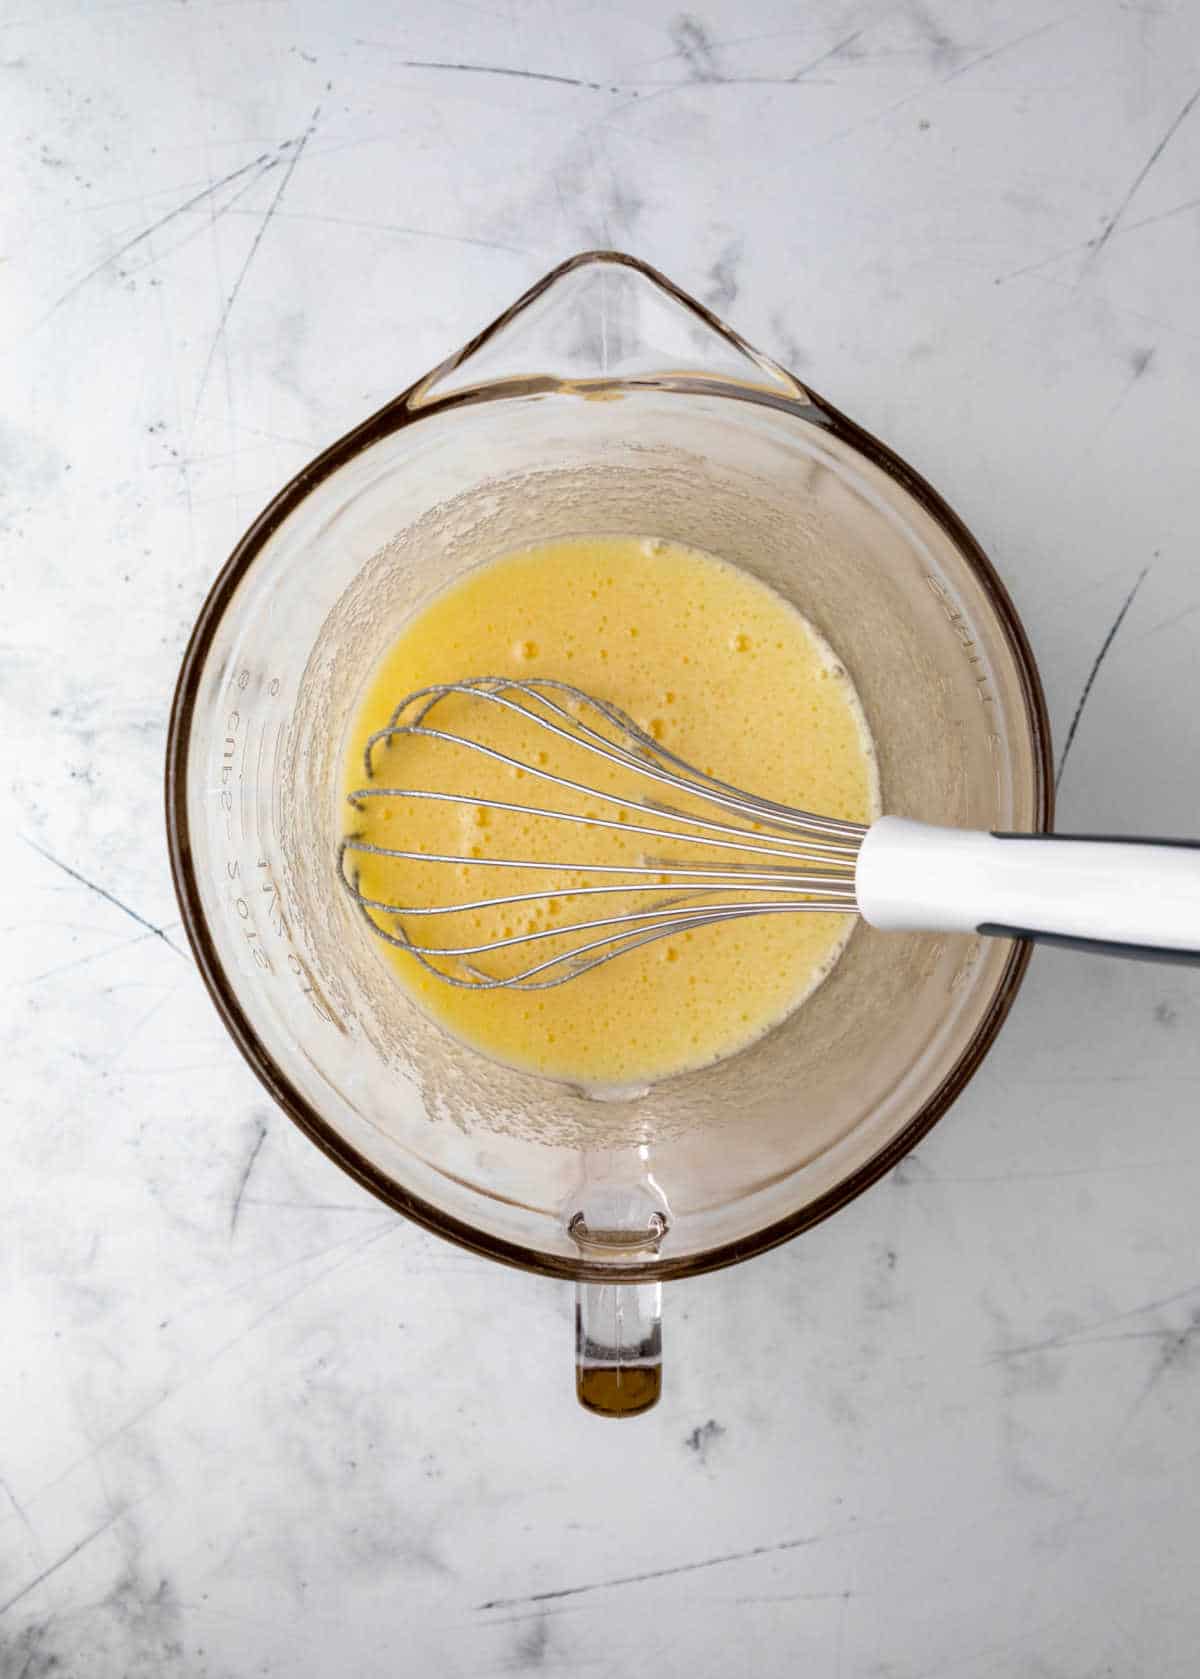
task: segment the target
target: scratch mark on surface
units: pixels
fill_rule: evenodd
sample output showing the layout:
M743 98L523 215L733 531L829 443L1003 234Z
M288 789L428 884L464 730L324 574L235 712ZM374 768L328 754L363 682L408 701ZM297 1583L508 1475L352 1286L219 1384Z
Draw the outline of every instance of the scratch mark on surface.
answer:
M1106 1346L1130 1342L1150 1341L1186 1344L1193 1330L1178 1331L1172 1328L1125 1331L1107 1335L1085 1336L1071 1331L1053 1342L1041 1345L1011 1349L993 1355L985 1362L993 1363L1039 1351L1072 1351L1077 1349Z
M999 1349L984 1362L992 1363L1043 1351L1054 1350L1072 1343L1098 1329L1129 1320L1191 1298L1200 1290L1200 1282L1170 1295L1152 1300L1125 1311L1109 1315L1040 1341L1010 1348Z
M122 1512L118 1511L78 1542L0 1606L0 1616L2 1616L63 1567L116 1523L120 1519Z
M1193 1344L1193 1339L1200 1327L1200 1312L1193 1312L1189 1326L1183 1330L1166 1330L1159 1336L1160 1346L1154 1366L1114 1432L1110 1446L1110 1450L1127 1432L1163 1378L1188 1352Z
M667 57L684 57L692 73L678 80L649 79L638 82L599 82L556 74L495 65L461 62L400 59L400 67L448 72L507 77L561 85L622 96L628 104L643 98L649 101L698 86L731 87L759 85L783 87L800 83L817 67L849 51L863 33L860 28L793 72L779 75L725 74L718 69L710 53L706 60L698 57L695 47L690 54L682 42L678 50ZM389 48L389 43L358 40L359 45ZM686 44L692 45L690 35Z
M1149 571L1147 566L1142 569L1122 604L1099 649L1083 688L1068 731L1055 776L1055 789L1059 786L1073 742L1077 732L1083 711L1101 667Z
M1132 1161L1109 1165L1101 1165L1040 1171L1008 1171L999 1173L938 1175L934 1181L939 1185L965 1185L1016 1184L1028 1182L1052 1182L1074 1178L1092 1178L1110 1175L1123 1175L1137 1171L1178 1171L1195 1169L1196 1163L1175 1158L1159 1161Z
M227 185L253 170L262 170L264 164L271 165L270 153L261 153L255 158L212 183L171 210L120 246L95 265L61 294L30 330L35 330L42 325L58 310L94 278L176 219L204 202Z
M1002 284L1016 278L1039 272L1059 261L1083 251L1093 251L1098 242L1098 237L1093 237L1058 251L1051 255L997 276L994 283ZM1200 198L1188 200L1169 209L1124 225L1117 231L1116 237L1123 238L1145 228L1174 218L1200 207Z
M458 73L498 76L561 85L602 92L619 93L623 91L620 86L557 74L495 65L461 62L402 59L398 61L399 67ZM380 47L387 43L360 41L355 44Z
M238 430L265 438L274 442L306 449L316 453L326 445L311 438L302 438L273 431L269 431L241 422L238 426ZM221 456L197 457L203 459L226 458Z
M395 1215L389 1207L377 1204L360 1206L350 1203L292 1200L253 1196L243 1196L244 1204L282 1209L318 1212L334 1211L383 1218L393 1219Z
M562 1608L554 1609L542 1607L516 1614L494 1617L488 1622L489 1628L525 1625L532 1621L549 1621L553 1619L581 1613L583 1608L568 1605Z
M449 233L403 224L394 224L316 212L294 211L279 211L278 216L284 220L297 220L352 227L470 246L477 248L495 250L527 257L536 254L529 249L508 244L465 235Z
M119 943L57 965L33 975L24 981L25 985L30 986L107 957L142 942L153 934L149 932L143 932L129 939L123 940Z
M477 1606L479 1612L546 1602L699 1571L731 1563L798 1549L820 1543L822 1536L812 1536L753 1547L746 1550L724 1554L701 1561L682 1564L638 1574L613 1578L578 1586L562 1588L522 1596L489 1600Z
M232 1201L230 1224L230 1239L235 1233L245 1190L259 1155L264 1145L268 1130L267 1122L259 1117L257 1124L257 1132L241 1171Z
M277 1268L272 1277L303 1263L338 1251L340 1258L307 1277L293 1289L252 1318L248 1324L222 1343L176 1383L169 1385L106 1435L92 1444L88 1451L70 1463L38 1491L39 1498L58 1486L77 1470L98 1458L115 1443L208 1373L220 1360L249 1337L266 1321L291 1306L299 1297L360 1256L364 1251L402 1228L403 1221L398 1219L387 1228L346 1238Z
M122 271L123 276L132 278L154 267L176 254L194 241L210 231L213 226L227 215L232 213L238 203L258 186L262 179L282 163L282 155L267 160L257 174L222 203L212 205L212 212L209 218L188 231L165 251L149 255L146 260Z
M365 1240L364 1234L360 1232L307 1251L266 1271L261 1271L235 1284L210 1292L174 1316L163 1319L159 1325L160 1330L186 1323L194 1316L215 1303L224 1306L230 1301L275 1280L279 1277L304 1265L317 1262L333 1254L356 1250ZM89 1453L71 1463L49 1486L57 1486L63 1477L88 1459ZM139 1412L120 1426L119 1432L129 1427L146 1412ZM155 1400L150 1408L162 1401Z
M27 1513L4 1476L0 1474L0 1489L4 1494L17 1516L32 1538L37 1542L37 1534Z
M1109 1071L1094 1073L1079 1070L1062 1075L1031 1077L1024 1079L1022 1083L1031 1086L1074 1086L1086 1084L1118 1085L1133 1084L1144 1086L1147 1074L1143 1072L1128 1074L1120 1074ZM1161 1083L1176 1083L1191 1084L1200 1079L1200 1072L1174 1074L1157 1071L1153 1076Z
M1151 348L1135 351L1130 357L1131 374L1098 425L1086 440L1084 447L1085 452L1094 450L1140 380L1144 377L1154 358L1155 350Z
M1200 603L1194 603L1158 622L1136 639L1138 643L1166 629L1171 628L1200 611Z
M193 412L193 424L198 416L217 351L223 342L228 323L239 294L257 254L265 234L282 200L306 146L315 131L321 108L319 104L314 110L307 128L295 143L286 169L258 229L224 306L212 341L201 377Z
M1165 150L1200 98L1200 87L1196 88L1184 104L1159 141L1134 179L1128 190L1098 237L1088 260L1093 261L1100 253L1117 227L1125 212Z
M846 1603L858 1594L850 1590L841 1591L820 1591L760 1594L739 1594L730 1600L737 1604L790 1603L795 1602L826 1602L830 1601Z
M1035 28L969 59L943 77L938 85L945 85L981 65L1025 43L1059 27L1063 20L1056 19Z
M137 1038L154 1017L174 998L178 989L178 985L172 985L140 1016L110 1059L108 1064L110 1069L115 1066L127 1052Z
M795 71L789 79L794 82L799 82L814 69L830 60L840 56L848 51L860 38L865 31L859 28Z
M260 1272L242 1282L208 1295L201 1304L206 1305L215 1300L221 1302L254 1289L304 1265L313 1264L334 1254L351 1258L376 1238L376 1232L358 1232L353 1235L340 1237L335 1241L310 1250L265 1272ZM396 1231L403 1227L403 1221L392 1212L389 1229ZM320 1272L307 1279L303 1286L308 1286L327 1273ZM190 1309L177 1320L181 1322L191 1315ZM382 1209L390 1213L392 1209Z
M835 1679L843 1679L847 1624L850 1600L854 1594L848 1590L841 1594L842 1604L837 1626Z
M150 934L156 936L182 959L187 960L186 954L168 938L163 928L155 925L114 895L59 859L27 836L23 836L27 845L47 861L71 878L121 911Z
M729 85L739 85L763 81L777 86L800 81L815 68L850 51L866 31L860 27L804 64L787 76L759 77L752 75L726 75L718 71L715 62L715 49L734 47L757 42L790 37L805 31L793 27L787 29L718 40L708 39L709 64L713 73L703 78L690 77L681 82L669 82L664 85L666 90L693 85L697 79ZM678 41L669 53L638 62L633 68L650 67L687 57L684 42ZM658 85L651 81L644 85Z
M1015 49L1029 39L1060 27L1066 19L1057 19L990 49L937 77L928 86L923 86L833 134L819 144L798 153L796 157L805 157L823 152L844 140L877 125L915 101L929 98L936 93L947 83L975 68L979 64Z
M768 41L787 39L806 32L806 26L790 25L786 28L716 39L709 38L710 49L728 49ZM669 52L633 61L629 68L636 69L649 68L678 59L682 56L679 46L674 44Z
M376 1230L342 1243L333 1244L327 1251L348 1247L350 1251L341 1255L337 1260L306 1278L293 1290L255 1316L247 1326L216 1349L200 1367L148 1409L146 1414L175 1395L183 1387L203 1375L231 1350L254 1333L262 1324L291 1306L305 1293L354 1260L379 1241L398 1233L403 1221L397 1220L384 1230Z

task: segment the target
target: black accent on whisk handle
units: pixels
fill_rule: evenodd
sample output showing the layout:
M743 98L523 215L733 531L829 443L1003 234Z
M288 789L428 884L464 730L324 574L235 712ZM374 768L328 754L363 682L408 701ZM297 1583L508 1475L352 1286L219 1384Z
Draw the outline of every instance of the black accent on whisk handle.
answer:
M1195 951L1091 939L993 923L982 923L976 929L981 935L1013 939L1086 953L1122 957L1128 960L1200 966L1200 950Z
M982 935L1017 939L1092 954L1118 956L1129 960L1200 966L1200 949L1185 949L1082 937L986 921L976 929ZM1190 840L1159 838L1145 836L1083 835L1052 833L1034 835L1021 833L997 832L994 837L1007 841L1047 840L1068 842L1083 839L1098 843L1162 847L1200 852L1200 842Z

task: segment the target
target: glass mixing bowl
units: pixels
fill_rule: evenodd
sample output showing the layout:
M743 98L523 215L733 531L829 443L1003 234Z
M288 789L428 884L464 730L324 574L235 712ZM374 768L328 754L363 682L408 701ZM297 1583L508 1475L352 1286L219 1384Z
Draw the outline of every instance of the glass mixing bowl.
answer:
M492 1062L454 1040L412 1006L337 880L339 755L345 726L368 677L406 617L468 568L532 540L595 532L659 536L712 551L747 568L797 604L848 665L875 739L885 811L986 830L1048 829L1052 802L1048 724L1034 661L1007 592L964 525L915 471L649 267L617 252L591 252L564 262L467 346L309 464L263 511L229 558L202 610L184 658L170 725L166 791L170 855L184 921L200 968L234 1041L279 1104L339 1165L397 1210L481 1255L577 1282L577 1385L592 1409L631 1413L652 1404L660 1385L659 1285L762 1252L834 1212L893 1165L939 1119L980 1063L1010 1006L1028 959L1028 947L970 937L886 935L858 925L833 973L805 1006L738 1056L611 1101Z

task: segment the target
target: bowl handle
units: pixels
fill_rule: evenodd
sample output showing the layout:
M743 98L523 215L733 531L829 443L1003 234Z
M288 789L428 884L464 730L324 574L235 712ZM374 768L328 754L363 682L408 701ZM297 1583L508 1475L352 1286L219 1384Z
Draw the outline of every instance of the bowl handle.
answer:
M662 1352L661 1283L576 1283L575 1321L576 1394L581 1405L593 1414L616 1417L640 1415L656 1405L662 1386Z
M575 1344L576 1394L581 1405L594 1414L615 1417L637 1416L655 1406L662 1390L662 1291L660 1282L577 1281L575 1297ZM642 1231L590 1230L582 1214L575 1214L568 1229L583 1253L594 1259L607 1249L606 1257L615 1260L654 1254L667 1225L662 1213L654 1212Z

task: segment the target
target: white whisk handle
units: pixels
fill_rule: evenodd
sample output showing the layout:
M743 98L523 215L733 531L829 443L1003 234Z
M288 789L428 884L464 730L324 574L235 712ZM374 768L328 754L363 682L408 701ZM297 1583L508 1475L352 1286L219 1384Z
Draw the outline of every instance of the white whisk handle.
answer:
M855 885L860 912L871 925L884 930L971 932L1032 939L1135 957L1200 962L1200 842L1040 835L1002 835L940 827L896 817L883 817L869 828L858 857Z

